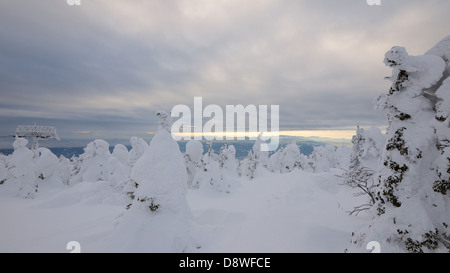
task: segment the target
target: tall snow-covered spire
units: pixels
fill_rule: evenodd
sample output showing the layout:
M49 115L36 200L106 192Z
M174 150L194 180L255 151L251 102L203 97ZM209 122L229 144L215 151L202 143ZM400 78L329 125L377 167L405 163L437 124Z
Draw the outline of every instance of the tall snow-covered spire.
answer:
M134 199L120 218L115 230L107 239L108 247L115 251L129 251L137 248L145 252L185 252L191 243L188 220L192 217L190 208L186 198L187 186L187 174L183 156L176 141L172 137L170 133L170 116L165 112L158 112L159 122L158 130L151 140L149 146L139 158L131 169L130 178L137 186L134 192ZM130 234L134 238L129 241Z

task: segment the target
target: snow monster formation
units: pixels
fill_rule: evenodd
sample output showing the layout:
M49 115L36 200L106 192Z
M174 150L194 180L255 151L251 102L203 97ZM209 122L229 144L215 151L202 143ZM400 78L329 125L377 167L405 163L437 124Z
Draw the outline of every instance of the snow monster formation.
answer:
M370 241L380 242L381 252L450 252L450 114L450 35L422 56L410 56L404 47L395 46L385 54L384 63L393 70L391 78L392 84L387 94L379 96L375 101L375 108L385 113L388 123L385 147L382 151L378 168L374 173L377 184L375 190L375 204L371 207L372 222L368 227L354 233L349 251L367 251L366 247Z
M152 139L148 147L134 165L131 171L131 178L138 188L134 191L134 198L119 218L114 229L106 240L107 248L113 252L187 252L192 245L191 237L189 233L189 222L192 217L190 208L186 200L187 182L188 178L183 156L176 141L172 137L170 131L170 115L165 112L158 112L159 122L158 130Z

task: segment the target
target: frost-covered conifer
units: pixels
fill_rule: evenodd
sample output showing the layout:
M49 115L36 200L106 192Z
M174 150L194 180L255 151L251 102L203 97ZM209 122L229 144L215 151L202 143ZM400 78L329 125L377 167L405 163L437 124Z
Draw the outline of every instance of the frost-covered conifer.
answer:
M250 152L249 150L247 157L245 158L240 162L239 171L240 176L248 179L252 179L254 178L258 163L253 151L252 149Z
M296 142L292 142L287 145L278 149L270 158L270 163L274 172L286 173L291 171L296 168L303 168L303 165L307 164L306 157L300 153L300 150Z
M122 144L116 144L112 152L112 156L116 158L124 165L128 165L129 156L129 152L126 146Z
M433 186L435 191L445 195L450 193L450 77L449 79L450 71L450 36L448 36L426 53L440 56L446 63L446 68L444 72L443 80L441 80L442 84L438 85L434 88L437 101L435 106L436 112L433 124L436 131L437 140L436 145L439 151L439 156L436 163L437 166L436 171L437 177Z
M113 186L123 186L124 183L128 181L130 173L131 170L127 164L125 164L116 157L112 156L108 159L107 164L107 181Z
M256 161L258 165L270 171L272 170L271 165L270 167L269 153L266 151L262 151L261 148L262 144L265 144L265 141L261 139L262 135L263 134L260 134L255 142L255 143L252 148L253 154L253 156Z
M130 167L133 167L136 162L144 153L148 147L148 145L146 141L141 138L135 137L131 137L130 141L131 147L131 149L128 156L128 163Z
M334 146L330 145L322 145L320 146L315 146L311 155L309 156L314 172L326 172L330 171L330 169L335 167L335 153L336 149Z
M8 164L7 162L9 161L7 156L0 154L0 185L2 185L5 183L8 176L7 168Z
M261 150L261 145L265 143L260 134L255 142L253 146L251 151L249 151L248 156L240 162L239 170L239 174L243 177L250 179L256 178L258 172L262 172L265 170L272 171L272 168L268 152Z
M357 214L362 211L370 209L376 203L374 188L375 190L376 183L374 175L377 168L376 164L373 164L373 161L377 162L380 155L379 150L380 148L378 142L380 138L381 132L378 128L371 128L367 131L358 126L357 128L356 135L353 136L352 141L353 146L351 152L348 168L343 176L344 180L344 184L356 190L355 196L366 195L368 201L354 208L352 212Z
M137 161L132 168L130 178L135 183L137 188L134 192L134 199L119 219L116 227L107 239L106 243L112 251L118 251L169 252L184 252L190 245L190 239L188 221L192 216L186 198L187 184L187 174L183 156L176 141L172 137L170 130L170 115L164 112L157 113L159 120L158 129L145 152Z
M194 185L193 182L194 178L196 175L198 170L202 168L202 164L203 146L201 142L197 140L191 140L186 143L186 151L184 155L185 163L188 176L188 178L187 182L188 188L198 188L198 184Z
M373 173L377 170L382 149L384 144L385 138L380 129L375 127L371 127L366 130L358 126L356 133L357 134L353 136L352 141L353 146L349 158L349 163L348 170L352 176L364 169Z
M21 138L16 138L13 144L14 151L9 159L8 168L8 172L9 174L6 183L10 184L13 187L18 187L19 196L26 198L34 198L38 191L38 187L36 171L36 164L34 161L34 153L29 149L25 146L28 144L28 140Z
M219 165L223 172L228 176L234 177L238 177L238 161L235 157L236 153L236 148L232 145L227 145L225 144L221 149L219 153Z
M229 162L225 162L229 160L224 161L227 156L230 156L230 161L231 159L230 151L224 151L228 149L222 149L219 155L214 152L212 148L212 142L209 142L208 147L209 145L208 151L202 157L201 163L200 163L194 178L193 179L192 184L194 188L206 187L209 186L216 190L221 192L230 193L236 185L235 181L226 168L226 166L231 167Z
M148 148L135 164L131 172L131 178L139 185L135 193L136 198L133 204L138 204L138 206L147 206L147 210L153 206L157 206L159 210L167 211L186 216L190 211L186 201L187 175L183 157L179 149L178 143L172 137L170 131L170 116L165 112L158 112L159 123L157 132L152 139Z
M433 186L434 190L444 195L450 192L450 78L448 78L439 89L436 94L439 100L437 106L436 121L434 122L437 136L437 147L440 153L440 155L437 161L437 167L436 172L438 176Z
M60 180L63 184L68 185L70 180L72 168L72 164L71 160L61 155L59 159L59 161L57 171L59 175Z
M359 231L355 235L351 249L360 247L364 249L366 243L371 240L379 241L386 252L392 251L427 252L444 250L448 251L450 247L450 231L448 227L450 220L448 195L444 195L436 191L437 180L438 175L435 168L438 157L445 152L445 148L440 150L439 140L440 136L439 129L433 127L435 120L441 118L439 107L436 102L443 101L440 92L446 92L444 84L448 75L446 71L446 60L433 50L423 56L410 56L405 48L397 46L388 51L385 56L384 63L393 69L391 80L392 85L388 93L377 98L375 107L385 112L388 122L386 141L376 175L378 185L376 189L376 202L373 212L373 221L368 228ZM447 45L450 39L446 40Z
M38 177L42 180L47 180L51 178L55 179L60 180L59 173L59 160L57 156L52 153L49 149L45 148L38 148L39 157L37 158L36 171L38 175Z
M79 159L75 163L78 165L75 167L76 171L76 175L72 176L70 182L71 184L86 181L107 181L109 176L108 171L108 161L111 156L109 149L109 144L104 140L98 139L89 143L84 149L84 153L80 155Z
M382 156L383 166L378 177L380 185L378 193L378 214L384 214L386 206L401 207L402 201L400 184L406 180L410 187L415 187L414 183L419 183L418 179L425 175L424 170L429 162L423 161L424 153L431 150L431 140L434 134L433 128L429 125L433 112L433 104L425 95L425 89L430 88L440 80L445 64L443 60L435 55L409 56L404 47L395 47L386 53L385 64L393 69L393 73L391 79L393 83L388 94L379 97L377 107L385 112L388 120L386 149Z

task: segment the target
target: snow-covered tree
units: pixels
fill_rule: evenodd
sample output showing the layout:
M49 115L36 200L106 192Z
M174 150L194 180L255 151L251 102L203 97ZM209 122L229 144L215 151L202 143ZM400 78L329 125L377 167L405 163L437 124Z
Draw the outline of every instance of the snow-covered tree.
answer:
M197 170L201 168L203 163L202 164L203 147L202 143L200 141L196 140L191 140L186 143L186 151L184 155L185 163L188 176L187 184L189 188L198 188L198 184L197 183L194 187L193 182L195 175L196 177Z
M437 85L434 89L437 91L435 93L437 100L435 108L436 108L435 120L433 122L437 137L437 141L436 145L439 151L440 155L437 161L437 169L436 167L437 178L433 186L434 190L444 195L450 192L450 76L450 36L448 36L427 52L427 54L432 54L441 57L446 63L446 67L441 85Z
M356 134L352 137L352 152L350 158L350 162L349 167L350 171L355 170L361 166L362 164L362 155L364 152L364 148L366 141L364 133L364 129L357 126Z
M39 157L38 157L36 165L36 171L39 179L44 180L55 179L61 182L59 170L59 158L55 155L47 148L38 148Z
M71 164L70 160L66 158L62 155L58 158L51 150L47 148L42 147L37 149L38 155L36 159L36 173L39 179L38 181L42 181L45 183L53 182L51 183L57 183L52 185L60 184L68 185L70 177L71 171Z
M208 184L210 186L214 189L221 192L230 193L232 189L230 184L221 167L219 161L214 160L212 156L205 156L203 159L204 165L204 169L200 174L203 181L198 182L198 178L195 179L196 183L200 183L202 185Z
M308 164L308 160L306 156L300 153L300 150L298 146L295 141L290 143L284 147L279 148L275 153L271 155L270 159L270 163L274 172L285 173L290 172L296 168L305 169Z
M260 134L252 147L253 155L256 161L262 167L270 171L272 170L271 165L270 167L269 153L266 151L262 151L261 148L262 144L265 144L265 141L261 139L261 136L263 135Z
M84 153L80 155L79 159L75 162L78 166L75 167L76 171L76 175L72 176L70 182L71 184L86 181L107 181L109 172L108 167L108 161L111 156L109 148L109 144L104 140L98 139L89 143L84 149Z
M212 185L214 182L214 180L220 180L220 176L219 163L215 160L219 156L213 152L212 146L212 142L210 140L208 143L208 151L201 156L201 159L197 166L198 167L194 176L191 183L191 187L195 189L202 187L202 185L207 184ZM214 183L218 185L218 182Z
M355 207L351 212L357 214L362 211L370 209L376 202L374 190L376 186L374 175L375 171L374 168L366 163L366 156L371 155L371 154L368 150L373 148L372 146L373 142L369 140L364 129L358 126L356 133L352 138L352 150L350 156L350 160L347 171L343 174L344 184L357 191L354 196L367 195L367 201L364 203Z
M73 155L69 161L70 161L70 165L69 166L70 170L69 177L67 184L68 185L75 183L77 183L81 181L79 174L80 173L81 165L82 161L81 161L80 157Z
M376 184L373 175L377 170L381 153L385 140L385 138L380 129L376 127L371 127L367 129L363 129L358 126L355 134L352 139L352 149L349 158L349 162L347 170L344 176L345 180L344 183L352 187L361 188L371 196L370 204L373 205L375 200L373 198L371 190L375 187Z
M148 147L148 145L146 141L141 138L135 137L131 137L130 141L131 147L131 149L128 156L128 163L130 167L133 167L136 162L144 153Z
M301 169L306 171L313 172L313 168L312 163L310 160L309 156L305 155L300 149L300 154L297 160L296 167L300 168Z
M128 165L129 157L129 152L126 146L122 144L116 144L112 152L112 156L116 158L124 165Z
M206 186L209 186L216 190L221 192L230 193L235 185L234 180L225 173L225 169L221 165L221 156L215 153L212 147L212 142L208 142L208 150L202 157L201 162L193 179L192 184L194 188L198 188Z
M36 171L36 164L34 161L34 152L27 148L28 140L21 138L16 138L13 144L14 151L9 159L8 168L8 172L9 174L6 183L10 184L14 187L18 187L19 196L26 198L34 198L38 191L38 187Z
M128 181L130 173L131 170L127 164L125 164L116 157L114 156L110 156L107 162L107 181L113 186L123 186L124 183Z
M335 153L336 149L335 146L331 145L323 145L319 146L314 146L313 153L309 156L314 172L326 172L330 171L330 169L335 167Z
M250 179L254 179L258 172L262 172L265 170L271 171L272 169L270 159L267 151L261 151L261 145L265 143L261 138L259 135L253 146L251 151L249 151L248 156L240 162L239 171L240 176Z
M283 168L282 166L282 162L283 154L284 147L279 147L269 158L272 169L273 172L277 173L281 173Z
M438 176L433 186L434 190L445 195L450 192L450 78L448 78L442 85L436 93L439 100L436 107L437 108L436 121L434 122L437 136L437 147L440 153L437 163L437 167L436 172Z
M66 185L69 185L72 169L72 164L71 160L61 155L59 159L59 161L57 171L61 182Z
M6 156L0 153L0 185L2 185L6 182L8 175L8 163L9 159L8 156Z
M195 174L192 180L191 187L195 189L206 187L210 187L220 192L231 193L238 183L235 178L238 176L237 171L238 162L235 158L236 151L233 145L224 145L217 155L212 148L212 144L211 140L208 144L208 150L205 154L201 156L201 160L195 164L197 166ZM199 145L195 154L200 155L200 147Z
M114 147L111 158L110 156L107 163L108 169L108 181L113 185L118 186L122 186L129 178L131 169L129 165L128 166L129 154L128 149L122 144L116 144Z
M236 150L234 146L232 145L227 145L225 144L221 149L219 153L219 165L223 172L228 176L234 177L238 177L238 169L239 163L235 156L236 156Z
M208 147L208 151L204 154L207 156L216 161L219 161L219 155L216 153L215 152L213 148L213 141L208 141L207 145Z
M252 150L250 152L249 150L247 157L242 160L241 161L239 167L239 174L240 176L251 180L255 177L255 175L258 163L256 158Z
M190 243L188 221L191 217L191 212L186 199L187 185L186 187L187 175L183 156L176 141L172 137L170 130L170 116L164 112L157 113L159 120L158 129L145 152L136 162L132 168L130 178L138 185L134 193L134 199L119 219L114 231L109 236L106 244L114 251L125 251L134 250L149 252L181 252L186 250Z
M346 146L341 146L336 148L334 158L334 168L347 169L349 168L350 162L351 149Z
M107 164L107 179L109 183L113 186L117 187L122 188L122 192L130 197L132 197L136 188L135 186L135 182L130 179L131 168L129 164L129 153L127 148L122 144L116 144L111 155L108 159Z
M163 211L169 211L176 214L186 215L190 213L186 198L186 189L187 175L183 157L179 149L178 143L172 137L170 131L170 116L164 112L158 112L159 121L158 130L152 139L148 148L135 164L131 171L131 178L139 185L135 193L136 196L134 204L139 204L139 208L145 205L152 211L152 205Z
M429 251L450 250L450 235L449 224L450 220L448 196L435 191L437 178L435 165L437 155L443 155L439 151L438 130L433 127L433 120L441 118L436 113L439 93L435 91L440 89L448 74L444 72L448 61L436 54L428 54L420 56L410 56L405 48L397 46L388 51L385 56L384 63L393 69L391 80L392 85L388 93L377 98L375 107L385 112L388 122L386 143L381 155L381 159L376 175L377 182L376 195L376 203L373 210L373 220L369 227L356 233L353 242L355 247L365 247L364 243L373 240L380 242L386 251L431 252Z
M379 97L377 107L385 111L388 121L387 137L388 141L385 152L382 157L384 167L380 175L379 180L382 185L378 194L379 201L378 210L380 214L384 213L387 203L396 207L401 207L401 197L399 191L399 184L405 180L409 182L423 176L424 164L429 164L423 160L424 152L429 151L434 131L429 123L433 114L432 103L425 95L425 89L429 88L438 82L442 76L445 66L444 60L434 55L409 56L404 47L395 47L386 53L385 64L393 69L392 79L393 83L388 94ZM418 122L422 126L417 126Z

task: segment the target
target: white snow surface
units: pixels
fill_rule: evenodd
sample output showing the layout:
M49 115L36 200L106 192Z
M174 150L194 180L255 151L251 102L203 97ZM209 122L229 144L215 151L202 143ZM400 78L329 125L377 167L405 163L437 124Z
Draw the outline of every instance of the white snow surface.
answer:
M154 216L130 212L124 208L131 202L122 193L120 189L105 181L84 181L71 186L49 181L41 181L39 185L39 193L35 199L27 199L14 196L11 191L0 188L0 252L70 252L66 248L68 241L79 241L82 252L284 252L344 252L348 246L352 232L368 222L362 213L357 217L349 215L347 211L361 201L353 197L350 189L339 185L342 179L336 176L342 170L334 169L325 173L313 173L296 169L289 173L273 173L263 170L263 174L252 180L241 178L232 178L239 182L237 189L231 193L218 192L211 187L205 187L195 190L187 190L186 198L193 216L188 219L173 218L170 213L156 212ZM127 212L134 222L127 224L126 232L121 232L120 226L126 219Z

